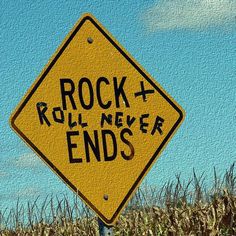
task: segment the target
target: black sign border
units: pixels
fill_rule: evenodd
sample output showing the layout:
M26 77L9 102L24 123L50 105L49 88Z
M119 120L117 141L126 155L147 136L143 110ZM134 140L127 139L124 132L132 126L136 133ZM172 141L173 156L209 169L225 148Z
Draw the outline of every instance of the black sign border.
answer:
M94 210L105 223L109 225L113 224L115 220L136 188L137 188L140 182L151 165L157 157L160 152L174 132L181 123L183 121L184 115L177 105L171 101L169 97L159 88L157 86L141 68L131 58L101 27L93 18L91 15L85 15L80 21L58 52L50 63L47 68L41 76L33 87L31 91L27 94L24 100L16 111L13 115L10 120L10 124L14 130L18 133L19 136L23 138L26 143L47 163L56 174L60 176L65 183L77 194ZM58 170L36 146L28 139L14 123L20 113L36 90L40 85L51 69L79 30L86 20L89 20L106 38L126 59L130 63L131 63L138 72L159 92L166 100L179 114L179 118L156 151L137 179L134 183L132 187L129 191L126 196L117 209L111 219L107 219L82 193L62 174L60 170Z

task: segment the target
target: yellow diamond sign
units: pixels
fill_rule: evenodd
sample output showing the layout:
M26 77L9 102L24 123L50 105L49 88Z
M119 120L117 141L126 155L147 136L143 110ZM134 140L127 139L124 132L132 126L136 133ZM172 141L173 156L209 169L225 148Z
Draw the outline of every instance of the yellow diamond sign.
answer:
M92 15L85 14L74 27L27 93L11 117L11 126L24 140L60 178L90 206L106 224L113 224L137 187L183 120L183 110L161 87L127 52L104 28Z

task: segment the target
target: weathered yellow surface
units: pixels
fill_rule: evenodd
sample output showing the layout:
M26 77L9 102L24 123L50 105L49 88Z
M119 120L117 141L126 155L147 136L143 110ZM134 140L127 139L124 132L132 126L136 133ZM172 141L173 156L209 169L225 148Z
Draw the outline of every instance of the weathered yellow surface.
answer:
M11 117L11 123L14 130L29 144L60 178L80 196L100 217L106 224L113 224L130 197L173 134L183 120L183 110L138 64L92 16L84 15L81 20L77 23L28 92ZM101 119L102 113L112 115L112 126L106 122L101 128ZM151 91L146 97L134 95L141 91L142 83L144 88ZM115 125L116 112L123 112L118 123L122 123L121 128ZM110 160L105 160L104 151L109 156L113 155L115 147L118 153ZM83 121L88 125L84 127L78 124L78 117L80 113ZM131 126L127 125L127 116L136 118ZM69 127L69 112L71 116L72 122L76 122L75 127ZM53 118L53 112L55 108L59 109L55 113L56 117L64 123L60 123ZM119 91L115 87L115 82L121 89L119 94L115 96L115 92ZM100 105L97 95L97 88L100 92L101 98ZM70 162L69 153L70 149L74 162ZM147 123L143 128L146 132L139 128L142 123ZM96 83L100 77L105 77L101 83ZM87 141L88 152L86 157L85 147ZM113 140L110 131L114 134L116 142ZM43 115L41 125L39 113ZM81 103L80 95L83 99L85 106ZM156 119L159 125L155 130ZM108 105L106 110L101 104ZM71 97L66 93L61 90L71 93ZM85 109L90 104L92 109ZM97 150L97 157L92 150ZM50 122L50 126L46 123L46 119ZM147 118L140 118L146 114ZM63 106L63 97L66 99ZM43 108L47 109L44 113Z

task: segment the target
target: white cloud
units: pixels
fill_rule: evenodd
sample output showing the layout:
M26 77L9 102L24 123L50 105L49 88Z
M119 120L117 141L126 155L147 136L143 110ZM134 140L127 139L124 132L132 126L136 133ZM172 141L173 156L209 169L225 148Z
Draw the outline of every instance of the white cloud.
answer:
M34 154L30 154L32 153L28 154L25 154L17 158L15 162L16 166L19 167L26 168L24 167L33 168L40 167L42 166L42 162L38 156Z
M29 197L27 198L32 197L39 196L40 194L40 192L38 188L34 187L30 187L22 189L14 195L16 195L16 196L20 198Z
M143 18L147 25L150 31L155 31L160 30L183 29L197 29L215 26L224 26L234 23L232 24L236 25L236 0L161 0L145 12Z
M7 173L3 171L0 171L0 177L4 177L7 176Z

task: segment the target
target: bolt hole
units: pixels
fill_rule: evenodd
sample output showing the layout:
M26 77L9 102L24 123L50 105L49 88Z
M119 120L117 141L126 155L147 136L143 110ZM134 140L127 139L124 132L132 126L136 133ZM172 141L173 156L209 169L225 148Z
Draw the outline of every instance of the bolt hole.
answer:
M93 39L90 37L88 37L87 40L88 43L91 44L93 43Z
M103 199L107 201L108 199L108 195L106 193L103 198L105 198Z

